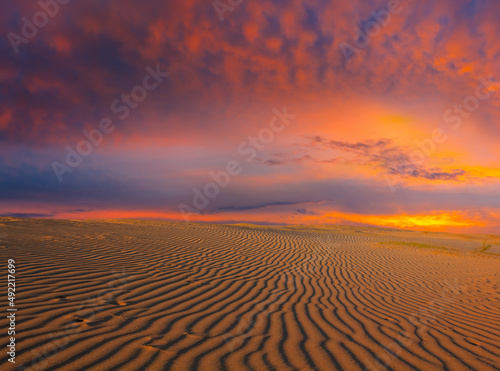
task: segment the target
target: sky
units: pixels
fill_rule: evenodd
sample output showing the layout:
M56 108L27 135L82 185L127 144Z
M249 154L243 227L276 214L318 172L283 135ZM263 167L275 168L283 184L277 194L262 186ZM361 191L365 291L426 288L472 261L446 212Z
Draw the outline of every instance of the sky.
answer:
M0 215L15 217L68 218L143 218L230 223L367 225L461 233L500 233L500 50L500 3L496 0L348 0L271 1L225 0L208 1L66 0L19 1L3 0L0 9Z

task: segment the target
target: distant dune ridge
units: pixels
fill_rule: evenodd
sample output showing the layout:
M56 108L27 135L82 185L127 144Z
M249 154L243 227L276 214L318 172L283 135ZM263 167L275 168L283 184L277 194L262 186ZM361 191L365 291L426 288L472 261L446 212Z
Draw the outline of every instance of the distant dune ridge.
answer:
M0 255L5 277L8 258L16 261L16 304L18 308L16 334L16 365L9 364L4 353L1 369L60 370L380 370L499 370L500 363L500 237L491 235L459 235L344 226L294 226L274 227L121 220L65 221L0 218ZM7 349L8 335L0 336L3 349ZM2 315L1 328L8 328L7 318ZM2 285L3 298L8 297L5 281Z

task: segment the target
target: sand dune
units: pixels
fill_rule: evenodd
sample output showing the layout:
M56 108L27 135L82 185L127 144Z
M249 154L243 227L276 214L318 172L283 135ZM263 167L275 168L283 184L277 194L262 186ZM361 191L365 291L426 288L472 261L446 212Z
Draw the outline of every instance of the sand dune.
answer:
M17 314L15 366L7 362L4 354L1 369L64 370L381 370L499 370L500 363L500 236L471 236L342 226L322 227L270 227L174 223L147 221L58 221L2 218L0 222L0 254L5 274L7 258L16 260L16 296ZM0 340L5 350L8 339L5 331ZM2 315L1 326L5 330L9 325ZM6 296L6 282L2 286L2 297Z

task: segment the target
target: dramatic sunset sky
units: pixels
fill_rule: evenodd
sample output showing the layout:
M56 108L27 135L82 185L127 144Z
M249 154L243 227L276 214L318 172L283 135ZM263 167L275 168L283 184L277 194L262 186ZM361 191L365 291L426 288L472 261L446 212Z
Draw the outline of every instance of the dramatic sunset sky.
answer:
M500 234L500 2L497 0L2 0L0 18L0 215L51 218L164 218L191 221L250 222L263 224L368 224L413 229ZM194 195L205 192L212 173L224 172L228 164L237 166L240 174L231 175L229 184L199 209L193 204ZM102 142L88 150L83 132L106 127ZM91 152L81 158L81 164L67 163L68 148ZM142 101L121 101L133 91ZM156 69L161 76L148 77ZM258 137L254 147L249 137Z

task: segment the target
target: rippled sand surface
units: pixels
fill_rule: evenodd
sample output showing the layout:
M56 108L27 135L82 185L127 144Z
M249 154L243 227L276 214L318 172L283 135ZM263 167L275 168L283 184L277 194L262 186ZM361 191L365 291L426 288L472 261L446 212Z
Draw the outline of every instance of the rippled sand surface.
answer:
M63 221L2 218L0 222L0 253L5 277L8 258L16 261L16 365L35 370L383 370L499 370L500 364L500 236L471 236L343 226L313 227L270 227L118 220L100 221ZM16 369L4 357L1 369ZM6 349L8 337L5 333L0 339L2 348ZM1 329L9 326L2 315ZM1 294L7 298L5 279Z

